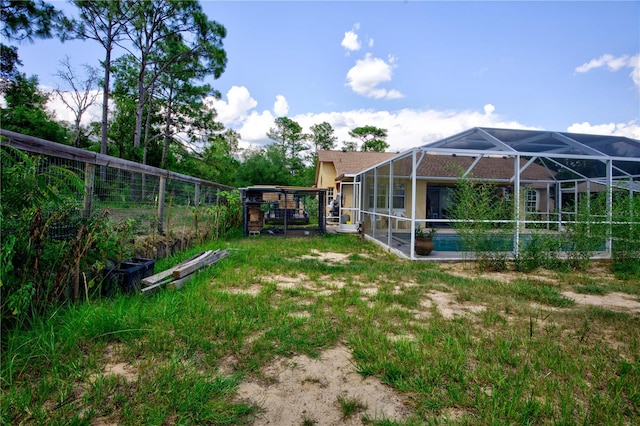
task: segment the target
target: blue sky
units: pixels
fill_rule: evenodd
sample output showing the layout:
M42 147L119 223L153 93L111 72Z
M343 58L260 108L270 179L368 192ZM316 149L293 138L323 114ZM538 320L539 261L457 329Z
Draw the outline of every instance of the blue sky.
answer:
M267 1L202 1L209 18L222 23L229 31L224 43L229 63L221 78L211 82L223 97L212 101L218 111L220 121L241 133L242 146L269 144L266 134L276 117L285 115L299 122L306 131L312 125L327 120L335 129L340 141L349 140L348 130L369 124L388 129L391 150L403 150L478 126L539 129L623 135L640 139L640 1L575 2L505 2L355 1L351 2ZM54 40L19 46L24 72L38 75L44 87L62 86L53 75L66 54L78 69L84 63L97 66L104 53L93 41L60 44ZM58 102L51 105L62 119L68 114Z

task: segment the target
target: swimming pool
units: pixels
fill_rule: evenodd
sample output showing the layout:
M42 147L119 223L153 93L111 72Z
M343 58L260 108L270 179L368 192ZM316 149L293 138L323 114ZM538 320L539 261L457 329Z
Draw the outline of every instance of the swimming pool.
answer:
M434 247L434 251L445 251L460 252L473 251L470 249L465 247L459 235L454 233L441 234L437 234L433 237ZM498 247L503 251L513 251L513 236L496 236L491 240L487 242L494 247ZM411 240L411 233L393 233L393 237L399 247L408 246Z

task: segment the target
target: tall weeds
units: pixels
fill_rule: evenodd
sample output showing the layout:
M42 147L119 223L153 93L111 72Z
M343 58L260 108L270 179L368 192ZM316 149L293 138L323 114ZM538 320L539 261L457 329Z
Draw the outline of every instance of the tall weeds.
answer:
M18 325L34 316L41 315L53 306L71 297L77 298L82 289L87 289L96 283L91 271L100 271L104 266L105 259L113 258L113 254L122 247L120 232L109 225L108 214L82 219L79 196L84 190L84 182L81 176L70 170L50 164L44 157L32 157L8 146L1 149L2 175L0 214L0 231L2 236L0 258L0 289L2 296L0 310L3 329ZM72 228L72 233L67 230L65 238L58 233L61 224Z
M454 205L451 212L453 221L452 225L460 237L464 247L475 254L479 269L486 270L501 271L506 269L510 251L513 231L513 226L511 222L513 209L511 199L502 195L501 190L495 183L481 183L463 178L459 178L454 196Z

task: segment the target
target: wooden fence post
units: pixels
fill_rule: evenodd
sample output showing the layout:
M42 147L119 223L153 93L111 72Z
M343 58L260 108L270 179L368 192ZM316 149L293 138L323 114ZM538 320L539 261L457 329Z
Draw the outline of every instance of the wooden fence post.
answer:
M83 204L83 218L87 220L90 216L92 211L92 202L94 190L95 174L95 166L92 164L87 162L85 165L85 174L84 178L85 190Z
M196 236L198 233L198 212L200 193L200 185L199 183L195 183L194 205L194 225Z
M159 179L158 202L158 220L157 227L159 235L164 235L163 225L164 219L165 190L166 186L166 176L160 176Z

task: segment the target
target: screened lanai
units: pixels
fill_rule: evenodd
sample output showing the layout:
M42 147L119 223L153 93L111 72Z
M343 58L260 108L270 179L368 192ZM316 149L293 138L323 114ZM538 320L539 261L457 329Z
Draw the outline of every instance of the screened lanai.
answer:
M640 214L637 201L640 190L640 141L624 137L530 130L474 128L456 135L406 151L355 176L354 183L359 186L360 219L366 235L402 256L414 259L458 259L472 256L459 237L460 211L456 206L461 181L493 186L497 201L510 203L507 216L492 218L494 229L509 230L508 245L503 249L516 256L535 234L561 234L578 221L586 206L598 198L603 208L589 216L610 228L594 253L594 257L611 257L613 243L612 226L640 226ZM415 231L417 229L436 229L434 251L427 257L417 256L414 251ZM630 207L616 216L613 205L620 199Z

